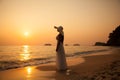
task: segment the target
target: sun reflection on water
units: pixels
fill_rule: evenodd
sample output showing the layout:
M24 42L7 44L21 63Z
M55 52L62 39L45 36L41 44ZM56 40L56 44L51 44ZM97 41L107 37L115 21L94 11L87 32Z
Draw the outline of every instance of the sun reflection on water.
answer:
M30 74L31 74L32 70L32 68L31 67L27 67L27 73Z
M27 75L27 77L31 77L32 71L32 67L28 66L30 67L26 67Z
M21 61L25 61L30 59L31 57L30 58L31 54L30 56L29 46L28 45L24 45L22 49L22 53L20 55L21 58L20 59Z

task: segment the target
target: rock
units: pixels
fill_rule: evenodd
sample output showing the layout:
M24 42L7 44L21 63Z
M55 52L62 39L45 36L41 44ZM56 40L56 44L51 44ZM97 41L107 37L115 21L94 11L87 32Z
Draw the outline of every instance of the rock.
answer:
M80 44L73 44L73 46L80 46Z
M52 44L48 43L43 45L47 46L52 46Z
M96 41L95 46L105 46L107 44L103 42L97 42Z
M70 46L67 44L65 44L65 46Z

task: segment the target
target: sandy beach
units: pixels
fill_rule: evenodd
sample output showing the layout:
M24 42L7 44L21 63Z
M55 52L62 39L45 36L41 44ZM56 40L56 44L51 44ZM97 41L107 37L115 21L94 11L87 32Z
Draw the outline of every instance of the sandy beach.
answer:
M43 65L35 66L31 66L20 68L13 69L2 71L0 71L0 80L120 80L120 56L119 51L120 53L120 48L116 48L110 51L101 52L81 57L76 57L67 59L68 65L68 70L66 71L57 71L56 68L55 63L41 64Z

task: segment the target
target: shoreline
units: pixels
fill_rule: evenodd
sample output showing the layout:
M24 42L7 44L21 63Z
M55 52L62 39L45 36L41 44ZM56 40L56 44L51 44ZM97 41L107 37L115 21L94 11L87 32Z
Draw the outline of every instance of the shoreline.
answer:
M62 72L56 71L56 68L55 63L49 63L36 66L30 66L21 68L13 69L2 71L0 71L0 80L22 80L20 79L24 80L28 79L33 80L67 80L71 79L76 80L80 79L81 80L87 80L89 78L96 78L93 80L95 80L95 79L100 77L101 78L102 74L103 73L101 73L101 77L100 74L98 76L98 72L99 74L102 70L102 72L106 70L108 69L110 68L108 68L104 70L104 68L108 67L108 66L117 61L119 64L119 60L120 54L119 55L120 49L119 48L109 51L101 52L96 55L93 55L83 56L83 58L79 57L77 57L70 59L67 60L68 64L68 68L70 68L66 71ZM113 78L114 74L113 76L109 76L109 77ZM119 68L118 65L117 67ZM105 75L108 76L107 74ZM17 76L14 76L15 75Z
M17 60L13 61L1 61L0 64L0 71L4 71L7 70L20 68L30 66L36 66L45 64L50 63L55 63L55 56L53 57L52 55L51 57L41 58L32 59L25 61L21 61ZM80 52L76 52L72 54L66 54L66 58L69 60L72 59L76 59L78 57L84 58L82 57L87 56L98 55L102 55L101 52L105 52L110 50L107 49L103 49L99 50L91 50Z

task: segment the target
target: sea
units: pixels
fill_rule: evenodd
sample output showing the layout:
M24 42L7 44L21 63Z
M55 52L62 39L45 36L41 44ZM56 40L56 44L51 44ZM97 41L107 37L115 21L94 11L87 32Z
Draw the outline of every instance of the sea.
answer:
M50 63L51 62L55 62L56 58L56 52L55 50L56 46L37 46L24 45L20 46L0 46L0 71L11 69L23 67L30 66L34 66L42 64ZM105 46L64 46L65 50L66 57L67 59L70 58L74 58L80 56L91 54L97 54L97 53L111 50L111 47Z

